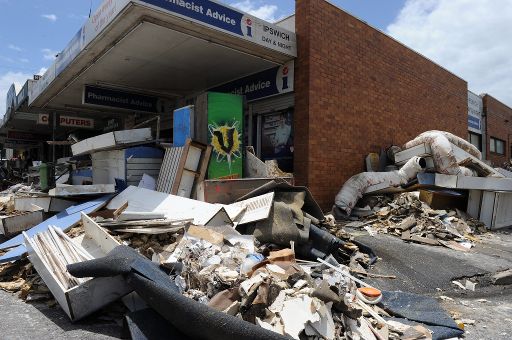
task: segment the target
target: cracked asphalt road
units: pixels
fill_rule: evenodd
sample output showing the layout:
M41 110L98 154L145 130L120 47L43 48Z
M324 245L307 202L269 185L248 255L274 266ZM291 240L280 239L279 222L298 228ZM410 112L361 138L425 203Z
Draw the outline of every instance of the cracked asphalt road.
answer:
M398 290L437 297L447 312L456 312L461 319L475 320L475 325L466 325L465 339L475 340L486 339L508 340L512 338L512 286L495 286L491 284L490 276L495 273L512 267L512 229L481 235L482 242L476 245L471 252L459 252L443 247L436 247L404 242L399 238L387 235L379 234L374 237L369 236L366 231L350 230L357 240L370 246L381 259L373 268L371 272L388 275L396 275L396 279L366 279L381 290ZM474 292L460 289L453 284L452 280L460 280L463 284L466 278L476 277L479 282ZM446 296L454 300L443 301L439 296Z

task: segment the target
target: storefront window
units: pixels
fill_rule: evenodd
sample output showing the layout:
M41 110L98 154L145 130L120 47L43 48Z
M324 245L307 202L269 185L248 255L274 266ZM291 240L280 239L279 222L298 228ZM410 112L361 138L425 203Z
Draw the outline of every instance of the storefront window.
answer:
M504 155L505 153L505 142L502 140L495 138L491 137L490 140L490 152L492 152L497 154Z
M268 114L262 116L261 129L261 158L264 160L277 159L280 169L287 172L293 172L293 109L284 111Z
M482 151L482 136L478 134L470 132L469 133L469 142L473 145L478 148L478 150Z

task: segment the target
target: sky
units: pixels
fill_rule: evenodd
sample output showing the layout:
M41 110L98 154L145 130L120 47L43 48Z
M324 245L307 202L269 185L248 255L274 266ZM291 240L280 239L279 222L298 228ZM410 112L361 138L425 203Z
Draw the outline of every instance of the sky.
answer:
M478 93L488 93L512 107L512 26L512 0L332 0L331 2L393 37L466 80L471 91ZM17 90L34 74L42 74L53 61L57 53L63 49L86 20L90 11L98 7L102 0L0 0L0 88L0 118L5 111L5 95L11 84L15 83ZM222 0L224 2L268 21L274 21L293 14L295 0Z

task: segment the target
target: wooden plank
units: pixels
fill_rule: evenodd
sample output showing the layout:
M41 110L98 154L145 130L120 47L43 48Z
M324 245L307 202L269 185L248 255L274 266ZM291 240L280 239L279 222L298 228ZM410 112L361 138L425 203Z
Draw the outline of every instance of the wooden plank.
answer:
M29 211L33 203L34 204L44 209L45 213L49 211L52 198L50 197L14 197L14 209L17 211Z
M197 190L198 184L202 183L204 180L206 176L213 148L211 145L207 145L207 147L205 151L204 152L200 167L199 168L199 175L196 181L196 186L193 192L192 193L192 197L196 197L197 195Z
M129 164L126 164L126 169L129 170L158 170L158 172L161 168L161 163L139 163L135 164L131 163L127 163Z
M116 247L121 244L117 241L108 233L95 222L91 218L85 214L81 212L81 220L84 227L86 238L90 238L95 244L97 244L103 253L102 256L104 256L111 251Z
M490 176L499 178L503 178L506 177L496 170L477 158L460 148L457 145L451 144L452 148L453 151L458 163L464 162L468 160L469 158L472 162L476 164L487 172L491 174Z
M457 183L456 187L462 189L474 189L478 190L501 191L512 191L512 178L479 177L457 176ZM437 182L437 175L436 176L436 184Z
M270 192L270 193L252 198L229 205L229 207L236 207L244 209L242 213L238 219L239 225L245 224L262 220L268 218L271 210L274 198L274 192Z
M130 186L114 198L107 206L108 209L116 209L127 201L128 201L130 211L138 211L147 212L152 211L159 212L163 212L168 219L188 219L193 218L196 225L206 225L221 209L225 211L223 206L203 202L150 190L136 187Z

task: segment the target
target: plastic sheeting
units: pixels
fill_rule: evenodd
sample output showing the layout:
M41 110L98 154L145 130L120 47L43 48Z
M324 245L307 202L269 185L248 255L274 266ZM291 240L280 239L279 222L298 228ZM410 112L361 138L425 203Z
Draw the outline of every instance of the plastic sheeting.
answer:
M387 183L389 187L404 185L416 177L416 175L426 167L426 161L420 157L412 157L400 170L389 172L364 172L353 176L345 183L335 199L335 206L333 210L335 213L340 212L349 215L367 188L371 186L383 183Z

